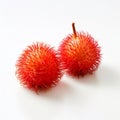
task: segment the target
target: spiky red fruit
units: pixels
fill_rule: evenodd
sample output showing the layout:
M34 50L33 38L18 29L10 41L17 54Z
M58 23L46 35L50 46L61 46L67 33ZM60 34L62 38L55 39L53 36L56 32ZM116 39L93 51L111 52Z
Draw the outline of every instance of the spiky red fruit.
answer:
M82 32L76 32L75 29L74 22L73 25L73 34L68 35L65 39L63 39L62 43L59 48L60 57L63 69L64 69L70 74L77 77L82 76L86 75L84 74L92 73L97 69L100 62L101 56L100 52L100 48L98 44L90 34Z
M61 76L61 72L59 66L59 62L56 51L54 49L43 43L37 43L29 46L25 49L19 58L16 64L16 69L17 67L16 74L21 83L26 87L31 89L35 91L39 91L40 89L44 89L49 88L55 85L59 80Z

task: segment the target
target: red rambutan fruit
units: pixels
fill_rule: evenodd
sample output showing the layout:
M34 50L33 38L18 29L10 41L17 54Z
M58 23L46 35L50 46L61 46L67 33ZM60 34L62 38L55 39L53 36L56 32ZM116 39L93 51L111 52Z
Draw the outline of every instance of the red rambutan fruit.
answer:
M74 23L72 23L73 32L74 33L69 35L64 39L63 39L62 43L59 48L59 51L60 59L62 67L66 72L75 77L84 76L85 74L92 73L97 69L101 60L100 48L98 44L90 34L83 32L76 32Z
M17 77L24 86L37 92L41 89L47 89L53 86L58 82L61 77L61 71L59 66L59 62L57 54L57 52L52 48L50 46L43 43L39 43L37 42L27 47L23 52L17 61L16 66L16 75Z

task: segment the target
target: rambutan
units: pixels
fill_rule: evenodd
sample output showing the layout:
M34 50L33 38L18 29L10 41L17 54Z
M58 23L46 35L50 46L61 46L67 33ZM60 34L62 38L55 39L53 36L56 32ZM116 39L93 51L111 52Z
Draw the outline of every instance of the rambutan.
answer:
M47 89L57 84L57 83L61 77L61 71L59 66L59 62L58 58L57 53L53 48L48 45L43 43L37 43L39 42L35 43L34 43L26 48L18 59L16 65L16 75L18 79L19 79L23 86L24 86L37 92L41 89Z
M95 41L93 37L89 34L84 32L76 32L74 23L72 23L73 33L73 34L68 35L62 42L59 48L59 52L61 64L63 69L68 73L71 75L76 77L83 76L89 73L93 73L98 67L100 63L101 59L100 48L97 41Z

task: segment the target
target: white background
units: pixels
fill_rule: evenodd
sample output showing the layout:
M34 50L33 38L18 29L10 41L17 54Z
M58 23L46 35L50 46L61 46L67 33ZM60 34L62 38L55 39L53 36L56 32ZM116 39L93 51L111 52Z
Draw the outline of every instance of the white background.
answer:
M118 0L58 0L60 1L54 0L0 0L0 120L120 120L120 51L120 1ZM99 68L95 73L96 74L86 76L77 80L66 75L64 75L58 85L47 92L42 92L38 95L31 91L22 87L17 79L15 75L15 67L16 61L22 52L26 47L34 42L38 41L47 43L57 48L61 41L65 37L72 32L71 23L76 22L76 28L79 32L81 30L86 31L92 35L99 43L102 49L102 61Z

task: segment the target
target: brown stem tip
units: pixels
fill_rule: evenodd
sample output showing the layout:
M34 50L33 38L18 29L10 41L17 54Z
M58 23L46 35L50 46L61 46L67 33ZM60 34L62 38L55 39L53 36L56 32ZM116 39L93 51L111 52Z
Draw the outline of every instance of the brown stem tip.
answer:
M75 27L75 23L72 23L73 34L76 39L77 35Z

